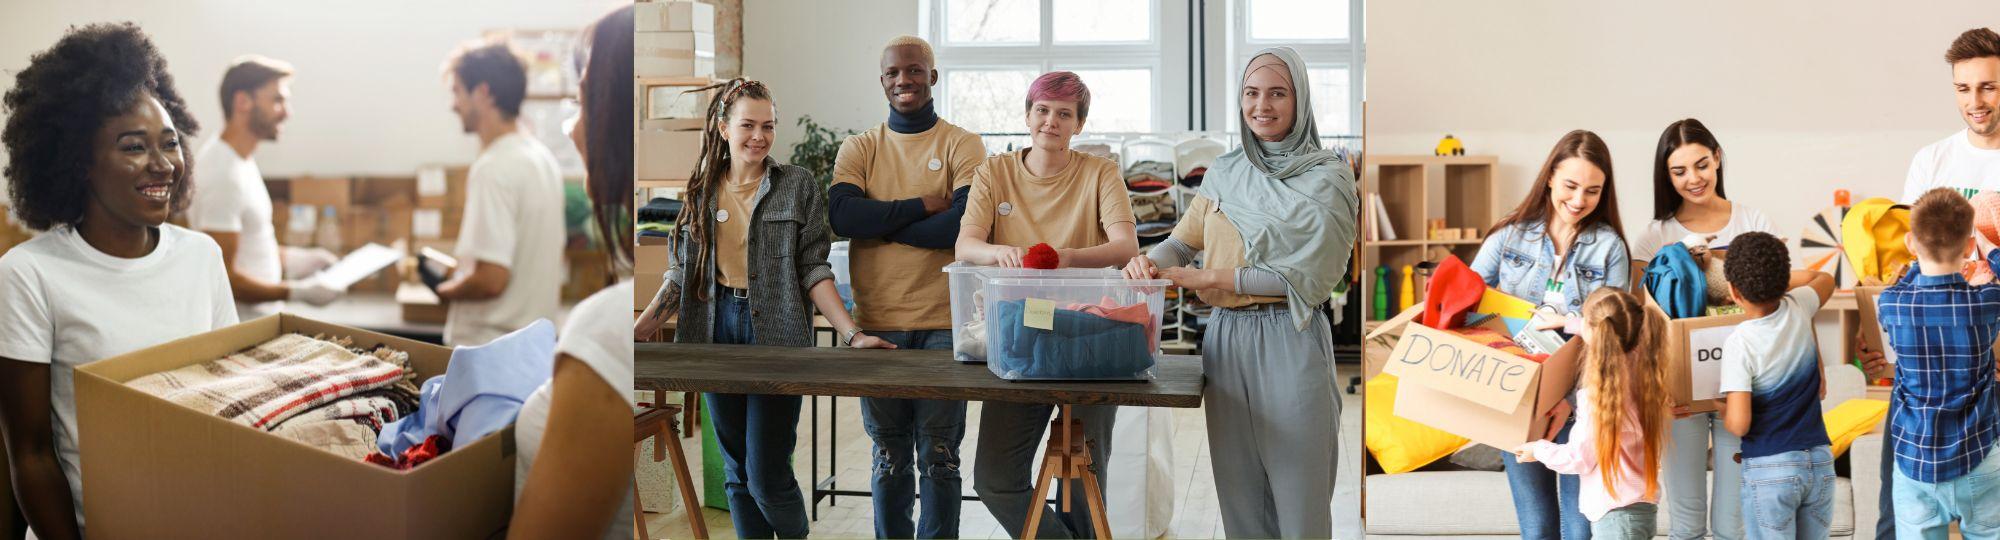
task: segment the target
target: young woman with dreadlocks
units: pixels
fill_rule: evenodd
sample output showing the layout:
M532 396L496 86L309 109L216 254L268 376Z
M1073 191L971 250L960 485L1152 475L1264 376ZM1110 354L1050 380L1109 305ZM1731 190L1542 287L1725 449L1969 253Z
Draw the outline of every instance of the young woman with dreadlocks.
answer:
M775 162L767 155L775 139L776 106L765 84L739 78L701 90L718 90L707 111L710 118L671 245L666 283L636 323L635 335L648 335L678 313L675 342L813 347L812 318L815 307L836 329L843 345L860 348L894 348L879 339L861 333L839 298L827 258L830 248L825 194L807 169ZM805 504L790 463L802 401L799 396L711 394L703 396L724 457L726 487L736 531L744 538L804 538L809 531Z

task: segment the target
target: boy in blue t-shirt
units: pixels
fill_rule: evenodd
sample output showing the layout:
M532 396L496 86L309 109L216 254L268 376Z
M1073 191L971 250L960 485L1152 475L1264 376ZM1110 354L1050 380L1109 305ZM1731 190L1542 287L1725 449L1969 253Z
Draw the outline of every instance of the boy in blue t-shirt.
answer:
M1771 234L1755 232L1740 235L1733 240L1723 266L1732 299L1752 318L1740 324L1724 343L1720 381L1721 409L1727 429L1741 438L1742 478L1741 501L1747 539L1828 538L1834 502L1833 459L1819 401L1824 396L1824 376L1812 329L1812 317L1835 288L1832 276L1821 272L1792 270L1786 245Z
M1899 282L1879 295L1879 321L1897 358L1888 434L1896 466L1891 488L1898 538L1945 539L1952 521L1959 521L1963 537L1972 540L2000 538L2000 460L1993 455L2000 428L2000 388L1996 388L1996 367L1991 348L2000 329L2000 284L1972 286L1958 272L1973 231L1974 207L1954 189L1937 187L1920 196L1911 214L1911 230L1906 242L1918 260ZM2000 268L2000 250L1983 247L1988 263Z

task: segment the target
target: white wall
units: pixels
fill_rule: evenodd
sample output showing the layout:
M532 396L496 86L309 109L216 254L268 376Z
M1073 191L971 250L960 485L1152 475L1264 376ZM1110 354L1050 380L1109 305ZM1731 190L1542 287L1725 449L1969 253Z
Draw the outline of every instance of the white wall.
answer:
M803 131L796 123L799 117L807 114L820 124L839 129L863 130L886 120L888 107L877 76L882 45L894 36L919 33L917 0L784 1L761 0L744 2L743 40L744 76L769 84L779 109L778 141L772 156L786 162Z
M1725 150L1725 182L1731 201L1759 208L1787 235L1796 238L1814 212L1831 205L1834 188L1849 188L1857 201L1866 196L1899 197L1911 156L1920 147L1964 128L1955 110L1944 50L1953 38L1980 21L1965 14L1991 10L1990 1L1962 0L1925 4L1923 8L1857 0L1753 2L1608 3L1573 0L1522 4L1460 0L1421 2L1372 2L1368 16L1368 149L1375 154L1426 153L1445 132L1463 139L1470 153L1497 154L1502 164L1496 213L1517 204L1553 143L1569 129L1591 129L1604 137L1611 148L1625 228L1633 232L1651 218L1652 153L1661 131L1674 120L1696 116L1716 133Z
M7 1L0 16L0 92L14 85L13 74L27 65L30 55L51 46L71 25L110 21L133 21L145 29L167 57L172 74L202 127L201 137L213 137L223 127L217 94L222 73L233 58L248 52L292 62L299 73L291 82L293 111L281 141L259 149L258 164L267 175L408 173L425 163L469 163L478 151L475 138L461 133L457 119L450 111L450 94L439 75L443 59L458 44L495 29L579 29L597 19L622 0L496 0L478 3L359 0L340 2L263 2L247 0L186 0L171 2L128 0L67 0L60 2Z

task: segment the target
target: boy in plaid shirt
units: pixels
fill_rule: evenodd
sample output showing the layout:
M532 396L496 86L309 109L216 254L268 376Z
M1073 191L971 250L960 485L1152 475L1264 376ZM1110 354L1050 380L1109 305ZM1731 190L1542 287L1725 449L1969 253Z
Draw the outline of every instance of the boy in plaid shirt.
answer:
M2000 539L2000 460L1992 455L2000 429L2000 388L1996 388L1996 367L1991 348L2000 329L2000 284L1972 286L1959 273L1972 233L1974 209L1964 197L1950 188L1935 188L1920 196L1912 211L1910 233L1906 241L1918 262L1897 284L1884 290L1878 299L1880 323L1897 358L1889 436L1896 464L1892 490L1898 538L1945 539L1951 521L1959 521L1964 539ZM1988 264L2000 268L2000 252L1980 243Z

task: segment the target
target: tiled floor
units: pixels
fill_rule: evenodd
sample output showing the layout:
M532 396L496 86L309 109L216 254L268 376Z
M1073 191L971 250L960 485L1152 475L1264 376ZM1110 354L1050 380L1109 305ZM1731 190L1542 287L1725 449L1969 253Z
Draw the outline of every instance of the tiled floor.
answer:
M1176 501L1173 521L1164 538L1219 538L1223 535L1211 472L1204 420L1200 409L1181 409L1172 411L1175 424L1172 467ZM1335 533L1338 538L1359 538L1359 476L1361 396L1343 393L1340 433L1341 455L1334 501ZM870 442L861 429L858 399L839 398L840 441L831 451L838 453L839 468L837 482L842 489L867 489ZM819 538L867 538L873 536L873 510L868 499L860 497L840 497L834 502L820 504L818 520L812 523L812 536ZM1006 533L980 503L967 501L962 507L960 534L966 538L1006 538ZM648 514L647 523L652 538L689 538L689 530L683 513L678 510L670 515ZM813 426L801 422L796 460L801 487L810 486L808 453ZM727 512L703 509L711 539L735 538ZM968 432L961 451L968 465L977 450L978 404L972 404L968 413ZM698 438L683 439L698 484L701 454ZM1355 365L1340 365L1336 377L1344 393L1346 381L1359 370ZM818 428L822 443L826 442L828 398L820 398L822 419ZM969 474L965 482L965 493L972 494ZM821 454L821 466L824 470L826 454Z

